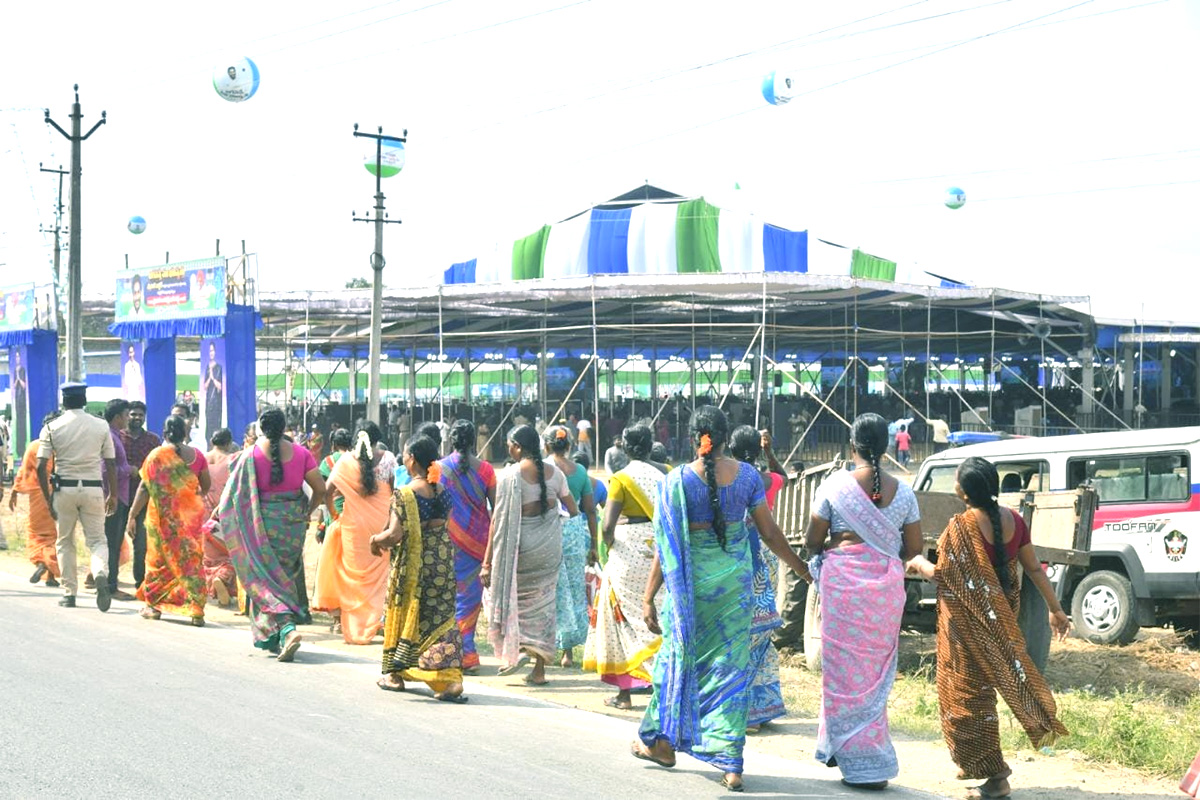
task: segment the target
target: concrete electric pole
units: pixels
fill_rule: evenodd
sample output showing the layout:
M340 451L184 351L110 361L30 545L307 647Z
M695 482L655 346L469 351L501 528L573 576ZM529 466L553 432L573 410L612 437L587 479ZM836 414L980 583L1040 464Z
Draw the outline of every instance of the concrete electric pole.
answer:
M106 111L101 111L101 120L85 134L81 135L82 116L77 83L74 87L75 101L72 107L72 133L68 133L51 119L49 110L45 109L45 121L71 142L71 199L70 203L68 297L66 325L67 331L66 381L82 381L85 377L84 372L82 338L81 257L81 144L106 122Z
M55 223L52 229L41 227L40 232L54 234L54 258L53 263L56 303L52 312L55 317L56 328L62 328L63 321L57 297L62 288L60 264L61 256L61 236L64 231L62 223L63 208L63 177L70 173L62 169L60 164L59 169L47 169L39 162L39 171L59 175L58 193L55 211Z
M406 142L407 130L400 137L384 136L380 125L377 135L359 132L357 122L354 126L354 136L374 139L376 143L375 174L376 179L375 216L360 218L352 212L353 221L375 222L375 247L369 261L373 271L373 300L371 309L369 351L369 362L370 376L368 390L367 419L377 424L381 423L380 406L380 391L382 319L382 272L385 262L383 255L383 224L388 223L400 224L401 220L388 220L384 208L384 197L381 187L383 172L382 148L385 141L402 145Z

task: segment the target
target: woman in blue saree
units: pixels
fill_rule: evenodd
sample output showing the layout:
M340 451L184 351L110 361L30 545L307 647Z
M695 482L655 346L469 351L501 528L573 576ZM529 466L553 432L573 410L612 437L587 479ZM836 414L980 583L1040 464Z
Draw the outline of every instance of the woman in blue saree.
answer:
M751 677L750 632L753 614L752 561L745 516L751 514L762 541L789 567L805 576L808 570L786 541L766 505L763 483L756 469L724 455L729 431L726 416L717 408L709 406L696 410L690 426L697 459L668 474L657 500L654 519L655 555L642 609L648 629L664 637L653 667L654 692L631 750L634 756L667 767L674 766L676 751L681 750L722 770L724 788L742 792L743 750L745 739ZM653 600L664 584L667 592L661 623Z

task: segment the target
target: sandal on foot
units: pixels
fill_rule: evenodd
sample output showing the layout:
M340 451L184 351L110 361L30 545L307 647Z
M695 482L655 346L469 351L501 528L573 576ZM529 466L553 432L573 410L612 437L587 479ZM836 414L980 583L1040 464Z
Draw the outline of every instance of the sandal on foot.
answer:
M727 774L722 776L720 783L724 788L731 792L739 793L744 791L744 785L740 778L736 779Z
M39 562L29 581L32 585L38 583L48 571L48 567L43 563Z
M888 781L868 782L859 783L851 782L843 778L841 780L842 784L850 788L863 790L878 791L886 789L888 785Z
M281 646L277 659L280 662L293 662L296 653L300 647L302 640L301 635L293 629L286 637Z
M452 694L443 692L434 694L434 698L439 701L460 704L467 703L469 699L460 691L457 693Z
M406 688L402 681L398 684L392 680L390 675L386 675L377 681L377 686L383 690L393 692L404 692Z
M533 686L544 686L550 683L549 679L544 678L540 681L535 679L531 673L523 679L524 683Z
M529 655L522 653L516 661L511 665L500 668L497 674L502 677L510 675L521 670L529 663L530 659Z
M161 612L156 609L146 606L138 613L143 619L152 620L157 620L161 619Z
M649 761L659 766L670 769L676 765L674 760L668 761L660 759L653 754L653 751L648 748L640 741L631 742L630 751L633 756L641 760Z
M339 635L343 633L343 629L342 625L340 621L334 621L330 626L329 630L331 634L337 634Z
M631 701L624 701L615 696L611 697L608 697L603 700L603 704L608 707L620 710L632 711L632 705Z
M203 615L199 615L191 617L191 625L195 627L205 627L205 619Z
M1008 798L1011 793L1011 788L1006 790L995 792L987 789L986 783L968 790L967 798L979 798L982 800L998 800L1002 798Z

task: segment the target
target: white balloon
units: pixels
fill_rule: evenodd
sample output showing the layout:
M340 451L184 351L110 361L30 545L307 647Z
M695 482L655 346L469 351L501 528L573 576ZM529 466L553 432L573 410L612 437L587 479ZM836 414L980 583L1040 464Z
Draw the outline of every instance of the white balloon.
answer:
M257 91L260 80L259 70L254 62L249 58L241 57L215 67L213 74L213 86L219 96L230 102L242 102L251 98Z
M965 192L961 188L955 187L951 187L946 190L944 200L944 204L950 209L955 210L964 206L967 200Z
M135 235L143 233L146 229L147 225L146 220L140 216L132 216L127 223L128 230Z

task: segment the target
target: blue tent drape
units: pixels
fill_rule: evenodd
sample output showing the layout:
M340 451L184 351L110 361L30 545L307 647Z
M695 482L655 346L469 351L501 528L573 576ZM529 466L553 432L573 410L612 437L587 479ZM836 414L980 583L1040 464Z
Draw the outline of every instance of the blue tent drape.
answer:
M175 338L152 338L146 341L143 353L143 368L145 383L147 414L146 428L161 435L164 421L170 414L176 398L176 353Z
M248 424L257 420L257 399L255 333L260 321L255 309L251 306L229 304L225 320L226 396L228 426L237 442Z
M587 274L628 274L628 238L631 215L631 208L613 210L592 209L591 214L587 259Z
M791 231L768 224L764 224L763 237L765 272L783 271L804 273L808 271L807 256L808 231Z
M27 351L28 363L27 376L28 380L29 440L31 446L35 443L41 431L42 421L45 416L59 407L58 346L58 336L56 331L34 330Z

